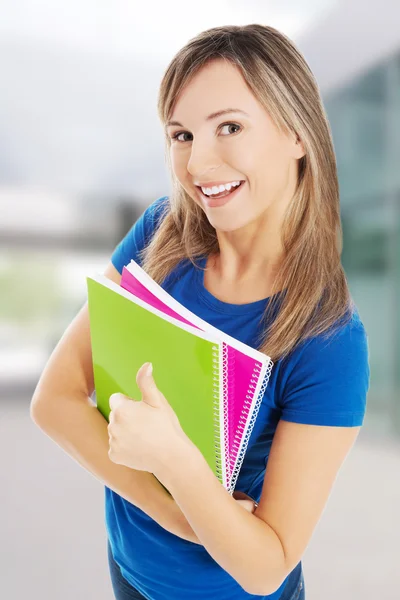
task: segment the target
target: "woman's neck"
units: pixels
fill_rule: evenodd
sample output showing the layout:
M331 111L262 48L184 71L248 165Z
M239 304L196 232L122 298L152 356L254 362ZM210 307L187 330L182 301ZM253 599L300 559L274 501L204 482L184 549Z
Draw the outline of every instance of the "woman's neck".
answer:
M236 272L237 278L231 268L229 272L223 270L223 261L221 261L219 254L208 256L204 278L204 286L211 294L221 301L234 304L245 304L255 302L269 297L274 293L273 286L275 275L272 268L269 273L267 268L263 271L261 270L244 273L240 273Z

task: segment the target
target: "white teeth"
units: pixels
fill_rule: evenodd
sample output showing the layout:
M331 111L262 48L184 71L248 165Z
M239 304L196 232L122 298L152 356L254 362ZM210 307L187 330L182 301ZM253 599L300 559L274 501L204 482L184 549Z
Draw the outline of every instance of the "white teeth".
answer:
M209 188L201 187L202 192L206 195L211 195L220 193L226 190L230 191L232 187L237 187L242 182L238 181L234 181L236 182L231 182L224 185L216 186L211 187L213 188Z

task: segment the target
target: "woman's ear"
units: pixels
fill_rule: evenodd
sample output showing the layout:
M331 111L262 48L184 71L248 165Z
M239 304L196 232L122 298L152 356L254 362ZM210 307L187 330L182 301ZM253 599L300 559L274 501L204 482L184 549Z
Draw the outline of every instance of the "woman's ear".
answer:
M294 144L294 157L298 159L302 158L306 153L305 152L304 146L298 135L296 133L296 136Z

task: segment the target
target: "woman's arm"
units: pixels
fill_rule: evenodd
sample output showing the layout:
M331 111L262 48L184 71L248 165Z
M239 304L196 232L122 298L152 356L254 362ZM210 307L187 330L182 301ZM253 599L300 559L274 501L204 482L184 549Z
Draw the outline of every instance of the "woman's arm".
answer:
M32 399L30 413L35 424L77 462L99 481L142 510L168 531L184 539L194 543L201 544L182 511L173 498L152 473L134 470L111 461L108 455L109 449L108 422L89 399L94 390L94 381L91 350L89 317L86 303L71 323L58 343L46 365L38 383ZM122 277L110 263L104 274L118 284ZM240 503L250 512L252 506L245 500Z
M108 456L109 443L106 419L91 402L90 398L94 390L94 379L91 348L90 325L87 303L86 302L64 333L49 359L36 387L31 403L30 416L36 424L69 455L98 480L133 504L140 508L167 530L193 541L197 539L179 507L153 474L142 471L138 471L113 463ZM119 285L121 276L110 262L104 274Z
M32 420L70 456L99 481L145 512L167 530L178 535L182 534L187 538L197 539L182 512L170 495L151 473L135 470L113 463L108 456L109 444L106 420L89 399L75 394L67 397L58 396L50 398L36 396L31 411Z
M142 510L168 531L188 541L201 544L182 511L172 497L151 473L135 470L116 464L110 460L108 455L109 445L106 420L88 398L80 397L49 399L46 403L42 398L33 411L32 418L39 427L69 455L99 481ZM239 503L250 513L253 509L254 502L244 494L235 493Z
M272 595L300 561L325 507L341 466L357 437L360 427L318 426L285 421L281 419L278 424L270 451L260 502L254 516L246 515L236 507L229 494L221 485L203 456L193 445L182 442L183 450L172 466L165 462L155 474L173 495L210 556L251 595Z

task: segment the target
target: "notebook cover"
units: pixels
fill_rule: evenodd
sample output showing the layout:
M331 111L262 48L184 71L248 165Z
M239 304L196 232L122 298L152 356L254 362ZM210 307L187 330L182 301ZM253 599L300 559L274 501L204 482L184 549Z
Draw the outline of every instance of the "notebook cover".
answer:
M224 448L229 489L233 491L244 457L248 442L270 374L272 362L263 354L264 361L257 359L223 341L223 359L224 411L224 432L225 444ZM133 261L132 260L128 268L124 267L122 272L121 285L125 289L161 311L180 320L185 323L198 327L194 321L193 317L189 320L173 309L156 295L156 291L165 300L173 303L174 307L190 316L190 312L181 305L157 284ZM254 354L254 349L249 349L250 353ZM217 331L223 336L223 332Z
M109 396L118 391L135 400L141 400L140 392L136 382L136 374L142 364L148 361L153 363L155 380L176 413L184 431L202 453L210 467L221 482L225 485L221 453L219 391L220 347L218 342L206 339L203 332L190 332L154 313L132 300L132 296L105 277L99 276L95 278L87 277L88 299L93 365L97 404L98 408L105 418L109 419Z

